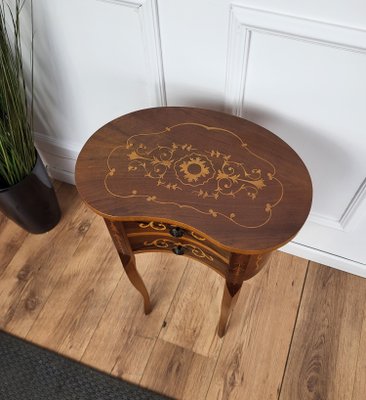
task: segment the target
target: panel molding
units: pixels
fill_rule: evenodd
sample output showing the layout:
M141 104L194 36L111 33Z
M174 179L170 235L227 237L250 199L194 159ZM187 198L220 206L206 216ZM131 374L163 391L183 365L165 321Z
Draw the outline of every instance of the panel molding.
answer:
M309 222L315 223L332 229L336 229L345 232L350 231L356 227L366 216L365 211L361 215L362 210L366 210L366 178L365 178L346 207L341 216L338 220L327 216L313 212L312 211L309 217Z
M102 2L115 4L120 5L137 9L142 6L142 2L141 1L127 0L98 0L96 1Z
M162 52L161 45L160 26L157 0L97 0L98 2L114 4L135 9L138 15L142 37L146 62L146 70L149 75L149 81L153 82L152 89L150 94L151 100L151 106L167 106L166 90Z
M251 40L253 32L284 37L285 38L328 47L336 48L342 50L366 54L366 31L350 27L332 24L327 22L307 19L285 14L281 14L261 9L247 7L233 3L230 5L229 34L227 57L227 71L225 93L225 107L226 112L245 118L245 95L247 76L247 72L250 56ZM361 207L366 207L366 178L350 202L345 209L342 215L338 220L312 211L309 217L309 221L329 228L345 231L353 228L359 222L357 216Z
M241 116L244 112L246 73L249 58L252 32L257 31L269 34L279 35L327 46L337 47L349 51L365 52L363 45L366 41L365 31L361 31L350 28L340 27L325 23L307 20L238 6L233 4L231 8L227 74L226 79L226 102L228 111ZM161 52L160 35L157 2L153 0L140 1L110 0L96 0L111 3L136 9L140 19L143 32L143 39L150 50L146 60L156 66L153 73L155 85L156 104L166 105L165 85ZM74 169L76 160L82 144L51 138L45 134L35 133L36 144L46 162L50 174L55 178L70 183L74 183ZM366 277L366 265L296 242L291 242L284 247L284 251L358 275ZM313 213L311 219L318 224L338 229L350 229L357 219L357 211L366 201L366 184L365 180L349 204L339 221ZM299 19L307 26L301 32L296 29L300 27L295 26ZM330 35L328 28L334 29L339 33ZM325 33L321 33L325 25ZM282 32L284 26L287 32ZM338 42L331 42L332 38ZM279 18L285 17L285 21Z
M332 218L312 211L309 216L308 221L319 225L333 229L336 229L341 231L345 230L341 223L339 219Z
M151 106L167 106L163 61L161 43L158 7L157 0L95 0L102 3L112 4L132 9L136 12L138 17L145 56L146 68L148 75L150 94L150 100ZM73 184L75 183L74 173L75 165L78 154L82 147L80 143L70 143L69 141L53 138L44 133L34 132L34 136L37 148L46 165L51 176L62 181Z
M226 111L238 116L243 116L245 111L245 90L248 64L250 56L251 37L253 32L257 32L265 34L279 36L308 43L366 54L366 30L332 24L327 22L307 19L285 14L281 14L261 9L251 8L232 3L230 7L229 34L227 57L227 70L225 96Z
M342 226L343 230L347 231L351 230L362 221L362 217L365 217L365 211L363 216L358 215L362 210L366 210L366 177L359 187L354 196L346 208L339 221L340 225Z

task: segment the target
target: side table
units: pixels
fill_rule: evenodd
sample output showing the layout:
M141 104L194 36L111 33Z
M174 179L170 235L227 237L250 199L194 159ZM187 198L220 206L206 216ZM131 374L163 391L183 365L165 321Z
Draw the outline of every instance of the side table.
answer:
M243 283L261 270L272 251L282 246L293 238L305 222L311 207L312 189L310 176L300 157L281 139L266 129L244 119L219 112L187 107L160 107L133 112L108 123L91 136L79 154L76 167L76 186L84 202L104 219L129 280L143 296L145 314L150 313L151 307L148 292L136 268L134 253L156 251L172 252L178 256L185 255L206 264L226 279L218 328L219 337L224 335L228 319Z

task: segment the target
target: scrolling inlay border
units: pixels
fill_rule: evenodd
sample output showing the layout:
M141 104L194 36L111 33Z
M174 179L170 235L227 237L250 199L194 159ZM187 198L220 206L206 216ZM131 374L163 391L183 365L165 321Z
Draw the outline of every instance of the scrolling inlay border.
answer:
M251 229L259 228L267 224L272 219L272 211L282 200L284 193L283 183L275 176L276 168L271 162L253 152L243 140L235 133L226 129L193 122L184 122L166 128L162 131L158 132L135 134L127 139L126 144L117 146L112 149L107 158L107 166L109 171L104 178L104 187L111 196L121 198L144 198L149 202L153 202L157 204L165 204L174 205L180 208L187 208L202 214L209 215L215 218L220 216L241 227ZM224 213L212 208L203 210L191 205L178 203L174 201L167 201L160 199L154 194L140 194L137 189L133 189L130 194L126 195L115 193L108 187L108 179L116 174L116 168L111 167L110 160L116 150L123 149L132 151L128 154L129 163L128 172L135 171L140 167L145 170L145 176L157 180L157 186L163 186L171 190L183 190L184 186L194 187L204 185L207 181L206 176L210 175L209 181L216 176L217 188L210 193L201 189L193 191L200 198L212 197L218 199L220 195L228 195L234 198L237 193L243 190L254 200L264 185L260 170L253 170L248 174L243 165L230 160L230 156L212 150L200 155L196 152L197 150L190 144L178 145L172 142L171 147L165 146L158 146L148 152L145 145L141 142L136 150L131 150L134 146L131 141L138 137L168 134L175 128L189 125L203 128L209 131L214 130L233 135L240 143L240 147L254 157L269 165L272 171L266 175L269 181L275 180L280 185L280 197L273 203L266 202L264 210L266 217L261 223L252 226L243 224L236 220L237 216L234 212ZM172 160L172 154L180 147L184 150L192 151L194 156L195 163L200 165L201 173L194 175L189 174L187 165L189 157L185 160ZM220 179L234 179L244 182L236 192L225 193L220 186ZM170 168L174 168L177 180L183 185L167 183L163 180L165 172ZM205 158L209 161L209 157L223 157L223 165L221 170L210 171L212 163L205 162ZM237 168L242 168L244 179L238 175L232 175L234 163ZM151 153L155 151L163 152L159 159ZM160 173L154 175L156 163L160 165ZM148 170L147 164L154 165L154 171ZM225 166L231 171L228 175L224 170ZM182 162L179 166L180 170L177 170L177 162ZM179 176L179 172L183 172L183 177ZM183 183L185 178L188 183ZM203 182L198 181L203 178Z

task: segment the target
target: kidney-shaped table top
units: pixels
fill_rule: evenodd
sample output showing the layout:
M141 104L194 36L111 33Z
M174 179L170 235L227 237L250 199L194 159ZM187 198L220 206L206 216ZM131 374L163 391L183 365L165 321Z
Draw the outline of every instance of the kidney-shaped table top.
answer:
M244 119L219 112L187 107L161 107L142 110L125 115L108 123L92 135L79 154L76 169L76 184L81 197L96 212L109 220L132 221L153 221L170 223L194 230L218 245L232 252L253 254L277 248L292 239L303 225L308 215L312 199L312 188L310 176L303 162L294 150L277 136L264 128Z

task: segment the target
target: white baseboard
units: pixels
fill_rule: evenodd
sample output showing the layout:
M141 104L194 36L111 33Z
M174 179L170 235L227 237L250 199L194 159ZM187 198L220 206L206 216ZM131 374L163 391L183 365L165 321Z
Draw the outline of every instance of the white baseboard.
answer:
M49 165L47 165L47 169L51 177L59 181L65 182L69 184L75 185L75 179L74 172L67 171L63 169L55 168Z
M281 251L304 258L333 268L366 278L366 265L352 260L311 247L305 245L297 242L296 241L292 241L280 249Z
M46 135L35 132L34 135L36 146L44 162L51 177L64 182L72 184L75 184L75 180L74 175L76 159L81 149L82 145L75 143L72 144L63 142L53 138L51 138Z
M67 144L39 133L35 133L35 137L36 145L46 165L51 176L58 180L72 184L75 184L75 180L74 175L76 159L82 146L76 143L72 144L68 143ZM323 264L362 277L366 277L366 265L321 250L304 245L293 240L280 250L321 264Z

